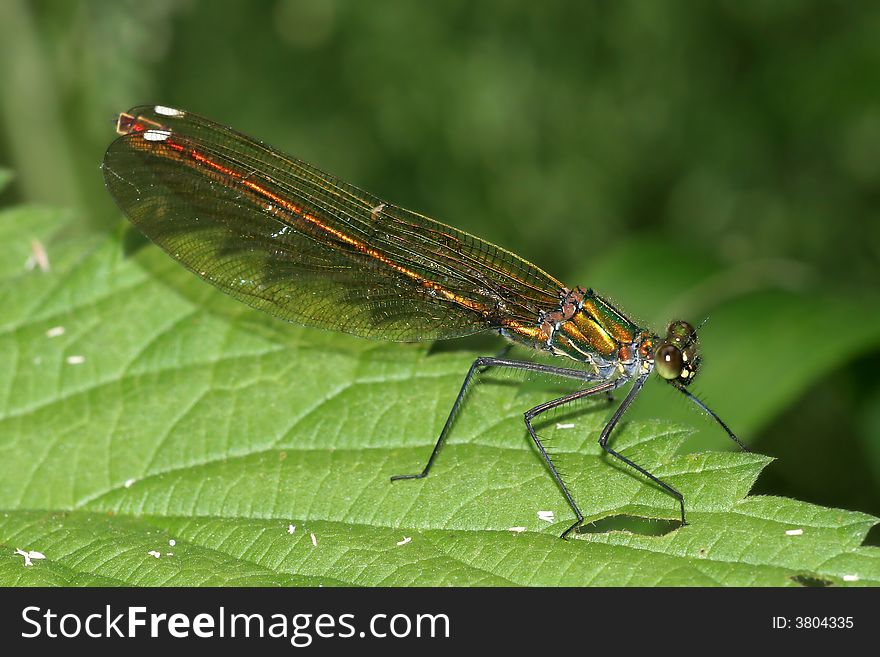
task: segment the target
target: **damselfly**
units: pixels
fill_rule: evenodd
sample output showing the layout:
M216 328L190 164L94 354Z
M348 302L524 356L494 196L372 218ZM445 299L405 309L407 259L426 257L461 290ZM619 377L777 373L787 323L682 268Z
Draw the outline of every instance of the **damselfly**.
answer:
M568 367L495 356L477 358L471 365L423 471L395 476L391 480L423 478L429 473L475 374L491 367L543 373L576 381L578 389L525 411L525 427L578 520L561 535L565 537L585 520L582 513L532 424L541 414L591 396L608 393L632 381L632 386L598 437L600 447L677 498L685 524L684 497L679 491L610 447L608 438L655 368L660 377L711 416L742 449L747 449L726 424L687 388L700 368L696 330L685 321L672 321L663 337L640 327L592 289L569 288L539 268L512 253L459 230L376 197L247 136L193 114L162 106L140 106L118 115L117 138L107 150L102 164L106 186L122 211L151 240L200 277L248 305L293 322L378 339L397 341L436 340L492 331L517 344L574 362Z

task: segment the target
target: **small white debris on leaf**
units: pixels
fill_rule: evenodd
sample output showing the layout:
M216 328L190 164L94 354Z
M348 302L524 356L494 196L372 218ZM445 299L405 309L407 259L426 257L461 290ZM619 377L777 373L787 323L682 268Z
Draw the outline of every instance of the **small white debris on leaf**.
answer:
M412 538L410 537L404 537L403 540L397 542L396 545L401 546L411 542Z
M859 581L859 576L854 574L848 574L843 576L843 581L848 582L854 582Z
M169 546L174 547L176 544L176 540L174 539L170 539L168 542Z
M556 423L556 428L561 430L564 429L570 429L575 427L575 423Z
M16 547L15 554L21 555L24 559L24 566L28 567L33 566L32 560L36 560L45 559L45 555L43 553L34 550L30 551L25 551Z
M509 527L508 531L516 533L520 533L525 532L527 528L523 526L518 526L514 527Z
M86 359L84 355L73 355L66 358L66 362L71 365L78 365L84 363Z
M129 478L123 484L125 488L129 488L136 482L136 478Z
M43 272L48 272L50 269L50 264L46 250L42 243L37 239L31 239L31 253L28 257L25 263L26 270L30 271L38 267Z
M785 534L789 536L796 536L803 535L804 531L803 529L793 529L789 530L786 530Z
M59 337L65 333L65 326L56 326L51 328L46 331L46 336L49 338Z
M287 533L292 535L293 534L294 534L296 530L296 526L292 524L289 524L287 529Z
M158 559L161 557L161 553L159 551L151 550L153 551L149 551L148 554Z
M376 220L379 214L384 211L387 206L387 203L381 203L374 207L371 211L371 219Z
M555 519L555 513L552 511L538 511L537 515L539 519L548 522L553 522Z
M312 532L310 535L313 546L317 547L317 540L315 534Z

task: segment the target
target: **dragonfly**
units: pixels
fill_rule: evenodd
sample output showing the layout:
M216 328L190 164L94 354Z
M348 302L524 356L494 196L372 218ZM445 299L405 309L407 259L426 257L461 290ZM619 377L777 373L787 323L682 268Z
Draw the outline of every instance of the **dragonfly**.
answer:
M723 420L687 388L699 372L701 360L696 328L682 319L670 322L663 337L639 325L591 288L568 287L538 267L507 250L458 229L384 200L239 132L192 113L160 105L144 105L119 114L116 123L117 138L107 147L102 166L105 184L119 208L144 235L196 275L245 304L287 321L374 339L407 342L448 339L484 332L495 332L512 343L552 357L543 362L510 358L504 353L474 359L424 467L419 472L392 476L392 481L427 477L471 386L487 368L518 370L571 380L575 391L534 406L523 413L526 430L577 520L560 535L565 538L585 523L582 512L533 425L540 415L583 399L610 393L630 383L631 387L597 437L602 449L677 499L682 525L686 525L685 500L680 491L611 447L610 436L653 372L710 416L743 451L748 449Z

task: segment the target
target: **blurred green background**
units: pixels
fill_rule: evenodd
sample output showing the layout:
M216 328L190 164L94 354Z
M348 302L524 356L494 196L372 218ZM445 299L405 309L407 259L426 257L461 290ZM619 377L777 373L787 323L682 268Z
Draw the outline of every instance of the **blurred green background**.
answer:
M339 0L39 2L0 2L0 166L15 174L0 204L35 203L70 208L80 230L113 233L123 220L103 187L99 166L118 112L139 103L158 103L195 111L254 135L396 203L419 210L512 249L572 285L592 286L658 330L678 314L696 323L709 316L703 335L706 368L696 389L754 449L779 458L761 476L756 491L880 514L880 216L880 3L779 1L681 2L343 2ZM640 413L675 416L700 427L699 447L727 448L722 433L675 400L664 386L654 386Z

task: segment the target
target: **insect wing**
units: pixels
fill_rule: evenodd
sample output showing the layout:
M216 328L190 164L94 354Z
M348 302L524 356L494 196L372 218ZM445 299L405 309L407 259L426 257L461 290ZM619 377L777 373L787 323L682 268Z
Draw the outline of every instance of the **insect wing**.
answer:
M103 167L106 186L124 213L150 239L192 271L230 295L254 307L289 321L376 338L403 341L456 337L498 327L501 319L534 323L540 311L558 304L560 283L530 263L505 250L422 215L397 207L251 138L196 115L162 107L143 106L120 115L119 136L106 151Z

